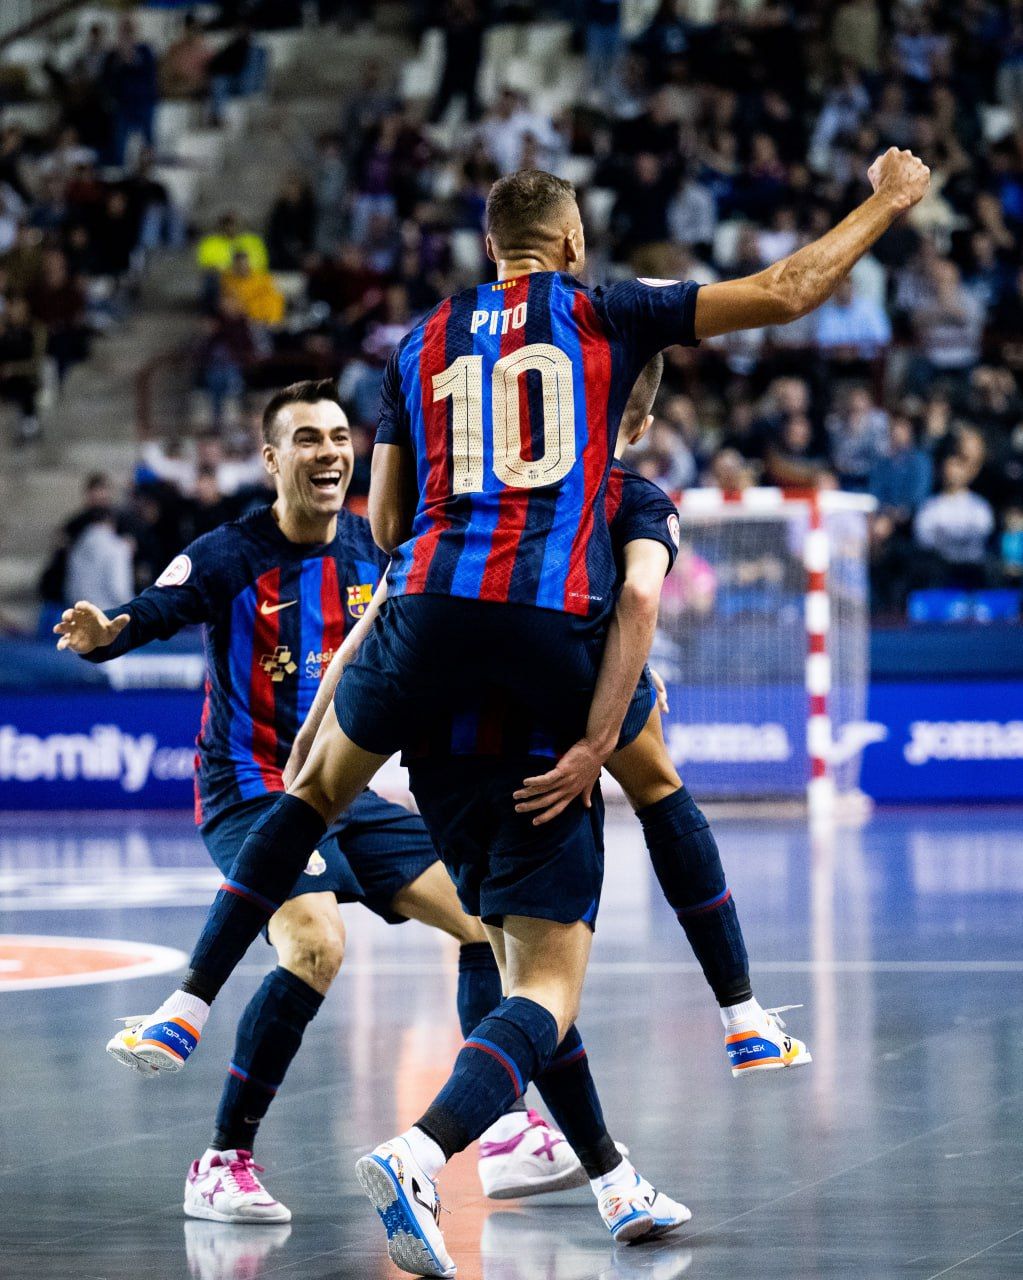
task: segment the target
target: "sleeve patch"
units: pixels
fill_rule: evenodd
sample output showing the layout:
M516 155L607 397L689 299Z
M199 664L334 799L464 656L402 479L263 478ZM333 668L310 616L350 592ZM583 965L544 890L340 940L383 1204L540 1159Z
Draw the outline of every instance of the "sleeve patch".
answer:
M659 288L672 286L681 283L677 280L654 278L642 278L637 278L639 283L647 286Z
M676 549L680 547L680 522L677 514L672 514L667 518L667 523L669 535Z
M180 586L187 582L192 572L192 561L188 555L180 554L173 559L156 580L155 585L159 587L171 587Z

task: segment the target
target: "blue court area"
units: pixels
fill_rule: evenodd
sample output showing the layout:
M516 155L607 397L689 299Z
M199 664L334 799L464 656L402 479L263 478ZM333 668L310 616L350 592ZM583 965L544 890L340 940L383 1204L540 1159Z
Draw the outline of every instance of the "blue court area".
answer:
M678 1236L649 1246L613 1247L585 1190L519 1203L483 1199L472 1152L456 1158L442 1176L443 1228L461 1280L734 1280L738 1277L997 1280L1023 1275L1023 810L881 811L864 828L811 835L801 820L721 819L715 826L753 959L754 990L764 1005L805 1004L787 1017L815 1056L813 1066L736 1082L727 1070L717 1009L645 862L638 825L619 809L609 814L607 882L580 1025L613 1131L649 1178L693 1209L693 1221ZM169 985L165 975L64 987L68 974L132 963L174 966L175 954L118 952L111 941L188 949L217 880L186 815L5 815L0 824L0 991L0 1018L0 1274L7 1280L136 1280L374 1279L397 1275L381 1252L382 1232L353 1175L356 1156L413 1121L444 1079L457 1045L455 947L417 925L389 928L360 908L345 908L350 941L346 964L263 1127L257 1151L267 1185L295 1214L288 1227L241 1227L184 1219L180 1209L186 1167L205 1148L239 1013L272 959L260 941L219 1001L201 1048L183 1076L149 1083L120 1070L102 1051L116 1018L149 1010ZM46 934L81 940L46 948Z

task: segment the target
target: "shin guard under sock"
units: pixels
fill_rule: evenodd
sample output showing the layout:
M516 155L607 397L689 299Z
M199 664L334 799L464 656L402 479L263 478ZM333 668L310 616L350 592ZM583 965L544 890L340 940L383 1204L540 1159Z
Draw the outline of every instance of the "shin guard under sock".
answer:
M238 1025L235 1047L217 1115L215 1137L210 1147L220 1150L239 1149L252 1150L257 1130L299 1049L306 1028L322 1006L324 997L300 978L278 966L264 980L244 1011Z
M181 989L211 1003L262 927L286 899L327 827L316 809L296 797L284 794L274 807L252 828L214 901L201 934L190 959L190 967Z
M669 796L637 812L658 881L685 932L691 946L720 1005L732 1005L751 997L748 957L731 892L727 887L717 845L706 819L684 786Z

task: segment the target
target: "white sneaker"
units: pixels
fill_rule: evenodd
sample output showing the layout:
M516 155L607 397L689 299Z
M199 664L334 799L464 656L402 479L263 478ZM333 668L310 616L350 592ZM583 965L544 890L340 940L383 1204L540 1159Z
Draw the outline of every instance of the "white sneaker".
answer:
M800 1004L760 1010L761 1016L730 1023L726 1030L725 1045L733 1077L751 1076L757 1072L811 1064L812 1057L805 1043L787 1034L780 1013L801 1007Z
M578 1158L563 1135L555 1129L535 1110L504 1115L482 1135L480 1140L478 1170L484 1192L489 1198L504 1199L524 1197L572 1188L587 1184L586 1175Z
M390 1258L398 1268L416 1276L448 1278L456 1276L456 1266L447 1251L439 1225L440 1201L434 1181L421 1167L408 1142L403 1137L396 1137L358 1160L355 1167L358 1180L377 1211L387 1233L387 1250Z
M678 1228L692 1217L690 1210L659 1192L629 1165L627 1170L634 1176L634 1183L613 1184L603 1189L598 1196L598 1209L605 1224L616 1242L628 1243L640 1238L656 1238Z
M260 1181L257 1174L263 1172L263 1168L255 1164L251 1152L243 1150L207 1151L201 1158L193 1162L186 1179L183 1210L190 1217L222 1222L243 1223L285 1223L291 1220L291 1211L273 1197Z

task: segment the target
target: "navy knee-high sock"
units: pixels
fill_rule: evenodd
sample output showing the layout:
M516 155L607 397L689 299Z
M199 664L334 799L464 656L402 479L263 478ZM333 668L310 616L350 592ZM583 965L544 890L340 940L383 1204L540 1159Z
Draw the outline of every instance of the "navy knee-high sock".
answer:
M447 1158L463 1149L506 1112L513 1101L522 1095L529 1082L547 1065L557 1046L557 1024L547 1009L525 997L509 997L473 1030L457 1057L449 1080L419 1121L415 1125L435 1141Z
M214 901L190 961L190 967L181 989L211 1003L267 920L286 899L327 827L317 811L299 798L284 794L274 807L252 828Z
M300 1047L305 1030L322 1005L324 996L298 977L278 966L264 980L244 1011L238 1025L235 1048L216 1118L216 1130L211 1146L218 1150L241 1149L252 1150L257 1130Z
M461 1030L464 1038L468 1038L483 1019L495 1010L503 999L503 995L499 969L491 947L487 941L462 944L459 954L457 1004ZM519 1097L506 1110L511 1112L526 1111L524 1097Z
M752 998L748 957L732 894L727 885L716 842L705 817L684 786L670 795L638 812L654 870L666 898L678 918L719 1004L726 1007Z
M573 1024L557 1048L548 1066L534 1078L534 1083L556 1123L577 1155L590 1179L600 1177L617 1167L622 1158L607 1131L600 1102L590 1070L586 1053L581 1037Z

